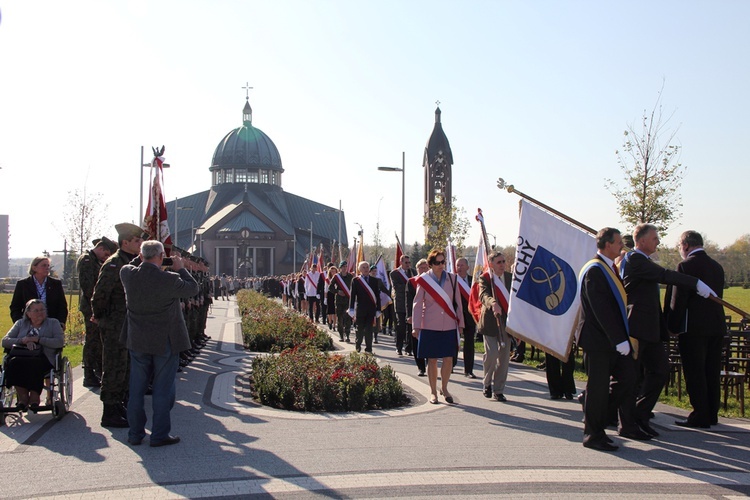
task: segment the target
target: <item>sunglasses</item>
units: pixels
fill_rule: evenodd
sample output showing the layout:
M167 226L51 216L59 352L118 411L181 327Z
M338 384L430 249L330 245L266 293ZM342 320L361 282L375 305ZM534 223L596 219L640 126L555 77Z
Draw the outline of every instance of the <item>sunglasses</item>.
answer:
M440 261L436 261L435 260L434 265L443 265L447 262L445 260L441 260Z

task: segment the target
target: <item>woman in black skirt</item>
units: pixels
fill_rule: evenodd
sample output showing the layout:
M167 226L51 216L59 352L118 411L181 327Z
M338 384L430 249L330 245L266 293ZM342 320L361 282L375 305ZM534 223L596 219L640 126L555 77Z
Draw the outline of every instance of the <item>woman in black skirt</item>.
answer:
M57 319L47 317L47 310L45 305L40 299L31 299L26 303L23 314L23 318L18 320L2 340L2 348L10 349L15 345L25 346L32 355L35 351L39 355L25 356L14 356L9 359L6 365L5 385L14 386L16 390L19 410L24 411L28 408L34 409L40 404L40 395L43 389L43 379L53 367L56 350L64 347L64 335L60 323Z

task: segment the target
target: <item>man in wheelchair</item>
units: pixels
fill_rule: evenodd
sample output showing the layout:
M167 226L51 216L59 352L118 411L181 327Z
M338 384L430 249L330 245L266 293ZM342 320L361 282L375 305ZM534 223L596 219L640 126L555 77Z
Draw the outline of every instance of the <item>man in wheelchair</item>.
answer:
M3 386L15 388L17 399L17 409L21 411L32 410L39 410L41 393L44 387L44 381L56 364L56 354L64 347L64 336L59 320L52 318L48 318L45 303L38 299L31 299L25 305L23 318L17 321L2 340L2 346L8 353L3 371Z

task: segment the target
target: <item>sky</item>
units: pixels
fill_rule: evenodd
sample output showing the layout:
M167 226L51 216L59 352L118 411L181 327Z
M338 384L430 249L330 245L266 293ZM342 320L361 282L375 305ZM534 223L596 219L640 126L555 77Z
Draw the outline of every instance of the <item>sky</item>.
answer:
M0 213L10 215L10 258L25 257L62 249L67 196L75 189L102 194L106 204L107 236L115 237L113 224L139 219L140 148L166 145L165 196L170 200L210 188L209 166L218 142L241 123L247 81L254 125L271 137L282 155L284 190L344 210L350 238L362 224L368 244L377 226L386 246L401 229L401 173L379 172L377 166L399 167L405 151L406 244L423 241L424 149L433 128L436 102L440 102L443 127L453 151L453 194L472 222L467 244L475 245L480 235L475 210L482 208L492 243L514 245L518 229L518 196L496 188L501 177L519 190L592 227L616 226L625 229L604 179L623 182L615 151L622 147L624 130L653 108L660 95L669 134L673 131L687 170L681 188L682 214L663 241L672 245L683 230L694 229L723 247L750 231L747 214L750 173L746 151L750 127L749 2L738 1L432 1L163 0L81 0L77 2L0 0Z

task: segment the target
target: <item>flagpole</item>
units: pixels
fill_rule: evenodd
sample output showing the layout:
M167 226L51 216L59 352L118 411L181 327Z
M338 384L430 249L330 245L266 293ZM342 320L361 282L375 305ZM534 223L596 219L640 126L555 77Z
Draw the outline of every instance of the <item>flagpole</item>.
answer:
M512 185L506 184L503 178L499 178L497 182L497 187L502 190L505 189L510 193L514 193L527 200L535 204L574 225L592 234L597 234L596 230L566 215L518 190Z
M495 291L494 277L495 273L489 258L489 250L488 238L481 208L479 208L476 220L480 222L481 231L485 248L485 259L488 265L488 269L490 277L490 288L492 292L492 296L496 303L498 303ZM498 327L501 348L505 348L505 340L502 335L502 327L500 318L495 314L495 317ZM507 315L509 311L505 311Z

